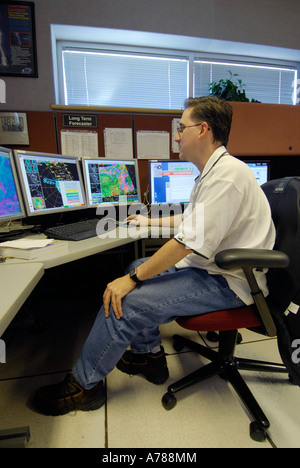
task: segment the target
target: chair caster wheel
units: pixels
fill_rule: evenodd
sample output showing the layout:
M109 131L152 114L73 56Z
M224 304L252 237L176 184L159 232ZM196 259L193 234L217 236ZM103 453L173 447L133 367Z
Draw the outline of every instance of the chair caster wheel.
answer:
M265 430L260 427L256 421L252 421L250 424L249 428L250 432L250 437L254 440L258 442L263 442L266 438L266 434Z
M219 335L218 333L214 331L209 331L211 332L207 332L206 336L207 340L208 340L212 342L218 342L219 340Z
M167 410L169 410L173 409L176 405L177 401L174 395L170 393L166 393L163 397L162 399L162 403L163 407Z
M207 332L206 337L209 341L214 342L218 342L219 340L219 335L218 333L214 331L209 331L211 332ZM239 332L237 335L237 339L236 343L239 344L241 343L243 339L241 334Z
M183 350L184 349L184 345L181 343L177 341L176 340L173 344L173 347L175 351L179 352Z
M294 376L292 376L289 372L288 376L289 380L293 385L297 385L300 386L300 383L299 378L297 379L294 378Z

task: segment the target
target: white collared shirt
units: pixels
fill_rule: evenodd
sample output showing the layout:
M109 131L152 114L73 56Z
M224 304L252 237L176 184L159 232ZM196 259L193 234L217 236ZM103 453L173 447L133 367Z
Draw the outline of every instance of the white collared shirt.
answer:
M247 304L254 303L248 284L241 269L236 269L229 271L219 269L214 261L215 254L220 251L231 248L251 248L272 249L275 241L275 229L271 217L271 213L268 201L251 170L245 163L228 154L226 147L222 146L215 151L206 164L201 174L197 179L191 194L190 202L183 216L183 220L175 239L195 252L187 256L176 265L177 268L193 267L205 269L209 274L222 274L226 279L231 289ZM265 272L255 272L255 276L264 295L268 294Z

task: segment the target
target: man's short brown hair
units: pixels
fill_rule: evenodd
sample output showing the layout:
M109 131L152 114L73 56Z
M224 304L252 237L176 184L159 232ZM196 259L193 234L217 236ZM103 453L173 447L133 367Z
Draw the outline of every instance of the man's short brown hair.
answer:
M198 122L206 122L211 127L215 141L220 141L225 146L227 145L231 127L233 110L228 102L213 96L203 96L205 97L189 98L185 101L185 108L193 108L191 115L192 119Z

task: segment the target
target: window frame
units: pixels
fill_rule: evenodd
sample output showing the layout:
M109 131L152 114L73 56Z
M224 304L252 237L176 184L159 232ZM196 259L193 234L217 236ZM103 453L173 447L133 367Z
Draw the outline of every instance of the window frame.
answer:
M225 65L229 67L230 65L239 67L260 68L277 70L284 71L293 71L295 75L294 76L294 87L290 93L294 95L293 100L293 104L289 105L297 105L297 79L299 71L298 63L296 62L281 61L279 60L275 61L266 59L263 63L261 58L256 60L247 60L247 57L241 57L245 60L234 60L229 56L224 55L220 58L213 59L211 55L210 58L199 57L196 53L194 59L194 64L199 63L208 63L212 65ZM245 90L247 95L247 83L244 83L242 78L242 81L246 86ZM280 95L280 90L278 87L278 91ZM230 78L229 74L226 78Z
M63 49L70 48L88 50L88 49L109 52L131 53L141 55L149 55L185 59L188 61L188 71L187 96L194 96L194 86L195 64L198 61L202 61L214 63L226 63L234 65L240 65L289 69L295 70L297 78L300 76L300 66L299 62L264 58L241 55L235 55L216 53L209 53L176 49L178 50L150 47L129 46L101 42L97 43L93 42L73 41L60 39L56 41L55 53L53 54L54 62L54 74L56 101L58 105L65 105L64 81L63 72ZM290 105L295 105L299 104L297 97L297 83L299 79L296 78L294 86L294 102ZM99 107L105 107L100 104ZM180 109L174 109L175 111Z

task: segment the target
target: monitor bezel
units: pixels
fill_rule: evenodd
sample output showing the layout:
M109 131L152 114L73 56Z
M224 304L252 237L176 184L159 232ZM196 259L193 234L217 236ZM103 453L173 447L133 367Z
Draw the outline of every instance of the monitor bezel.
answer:
M14 152L17 170L19 177L20 185L23 195L23 199L27 217L43 216L74 211L82 210L87 208L86 200L85 195L85 189L79 161L79 157L75 156L64 155L52 153L39 152L26 150L21 150L15 149ZM61 207L42 210L37 210L33 212L30 209L29 201L27 195L25 184L22 171L19 155L26 156L35 156L45 158L54 158L71 160L75 161L79 177L79 181L81 188L84 205L80 206L70 207Z
M12 172L13 179L15 184L16 190L17 195L21 211L21 214L9 215L0 216L0 223L10 221L21 219L25 218L26 216L25 206L24 204L22 192L15 163L15 161L12 149L6 147L0 146L0 151L7 153L9 158Z
M149 202L150 206L153 205L169 205L173 203L167 202L152 202L152 193L151 174L151 165L152 163L165 162L177 162L193 164L196 168L195 164L188 161L183 160L179 159L149 159L148 162L148 177L149 197ZM176 204L184 206L188 204L189 202L190 201L185 201L183 202L176 202ZM195 180L200 174L200 170L198 176L195 177Z
M121 206L125 204L128 205L130 204L139 205L142 203L140 186L140 183L138 161L137 159L112 159L104 157L84 157L81 159L82 163L83 173L85 188L86 203L88 208L93 208L111 206ZM124 164L128 163L135 166L135 171L137 187L138 195L138 200L126 202L122 201L118 201L102 202L98 204L91 204L89 200L89 193L88 188L89 184L87 171L85 161L95 161L103 163L111 163Z

